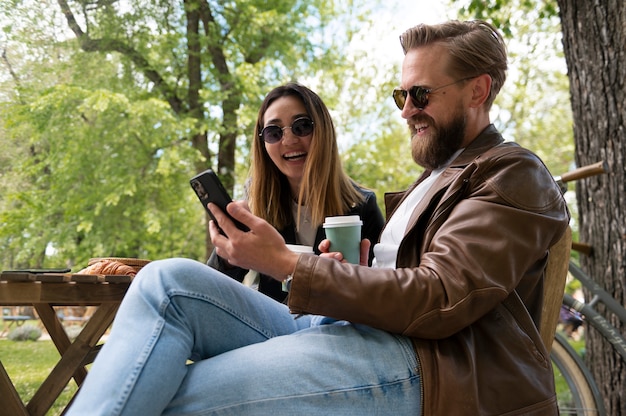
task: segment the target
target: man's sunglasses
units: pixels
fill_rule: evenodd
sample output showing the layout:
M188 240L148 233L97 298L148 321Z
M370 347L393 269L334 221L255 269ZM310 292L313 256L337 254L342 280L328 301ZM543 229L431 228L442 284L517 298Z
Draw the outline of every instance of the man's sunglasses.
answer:
M432 89L419 86L412 86L408 91L400 88L395 88L393 92L393 97L397 107L401 110L404 108L407 96L407 95L411 97L413 106L420 110L424 110L429 102L429 95L435 93L436 91L455 84L475 78L475 76L461 79L451 83Z
M284 127L282 128L276 125L269 125L263 128L259 135L265 142L271 144L279 142L283 138L285 129L290 129L295 136L300 137L305 137L312 133L314 125L313 121L305 117L295 119L291 126Z

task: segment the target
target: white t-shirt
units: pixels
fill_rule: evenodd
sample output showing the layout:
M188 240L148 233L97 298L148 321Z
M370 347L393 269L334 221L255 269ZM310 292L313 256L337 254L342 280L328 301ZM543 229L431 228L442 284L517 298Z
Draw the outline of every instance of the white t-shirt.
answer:
M415 188L410 193L398 207L387 223L381 235L380 240L374 247L374 258L372 263L372 267L383 268L396 268L396 264L398 249L406 230L409 220L414 209L431 187L436 180L449 165L464 149L459 149L443 167L432 171L430 175Z
M317 227L313 227L311 220L311 211L309 207L305 205L301 207L300 212L299 224L299 228L296 232L296 244L310 246L314 245L317 231ZM297 218L298 206L296 202L292 202L292 210L293 218ZM297 225L299 220L295 220Z

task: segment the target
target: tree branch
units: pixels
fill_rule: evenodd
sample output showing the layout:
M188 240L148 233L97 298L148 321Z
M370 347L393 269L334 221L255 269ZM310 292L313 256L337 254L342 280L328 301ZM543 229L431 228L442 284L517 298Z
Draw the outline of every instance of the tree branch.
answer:
M199 104L199 91L202 87L201 70L201 48L199 40L199 12L197 7L190 6L188 0L184 0L187 20L187 47L188 53L187 68L187 72L189 80L188 93L188 103L191 114L198 119L202 119L202 110Z
M18 76L13 69L12 65L8 59L6 52L6 48L3 48L2 55L2 59L8 67L11 77L14 81L17 87L18 95L19 96L19 92L21 89L21 82ZM20 102L21 104L25 104L25 102L20 98Z
M117 52L127 57L150 81L154 83L155 87L165 98L174 112L178 114L182 113L185 109L182 100L177 96L172 88L167 84L163 78L138 51L125 43L115 39L91 39L88 34L83 31L77 22L66 0L57 0L60 7L65 16L69 26L76 36L82 49L87 52Z
M222 49L217 44L212 36L212 26L215 22L208 4L206 1L200 1L200 16L206 35L209 40L207 48L212 60L213 65L218 73L218 78L222 91L229 91L233 86L230 72L228 68L227 61Z

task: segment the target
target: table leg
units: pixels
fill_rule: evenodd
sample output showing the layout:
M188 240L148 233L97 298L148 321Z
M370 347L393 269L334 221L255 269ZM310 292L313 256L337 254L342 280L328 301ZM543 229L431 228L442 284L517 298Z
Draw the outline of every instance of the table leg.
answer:
M2 397L2 404L0 407L0 416L29 416L24 405L8 375L2 363L0 361L0 397Z
M119 304L101 304L94 313L73 343L69 344L69 340L55 314L54 317L55 324L50 318L48 308L52 309L50 305L44 306L40 304L35 305L39 314L42 309L47 317L46 321L42 320L47 329L52 331L58 339L54 341L62 356L57 364L26 406L30 416L45 415L56 399L61 393L72 377L74 377L78 385L82 384L84 376L76 376L86 371L84 366L89 355L112 322ZM60 330L56 325L61 326Z
M66 351L70 346L71 342L66 332L53 307L49 304L35 304L34 306L43 324L61 356L63 356ZM78 385L81 385L87 373L84 368L78 368L74 376L75 380Z

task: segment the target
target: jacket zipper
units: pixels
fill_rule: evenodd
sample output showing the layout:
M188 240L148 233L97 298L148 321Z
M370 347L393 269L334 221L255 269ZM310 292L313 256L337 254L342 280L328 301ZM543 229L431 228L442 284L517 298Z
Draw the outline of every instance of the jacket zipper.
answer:
M438 222L451 206L455 205L462 197L469 184L469 179L465 178L459 190L450 198L449 198L441 208L437 210L438 212L431 223L425 231L425 235L430 228L437 225ZM424 374L423 374L420 354L416 344L414 347L416 353L416 357L418 362L418 369L420 376L420 411L420 415L423 416L425 407L424 404Z
M443 215L447 212L450 207L455 205L462 197L465 191L469 184L469 179L465 178L461 186L455 194L451 197L446 200L444 205L439 208L436 215L433 219L431 223L426 230L425 235L429 229L438 225Z
M417 361L417 369L420 375L420 416L424 416L424 396L425 398L424 389L424 380L421 361L421 358L416 345L414 344L413 348L414 348L415 353Z

